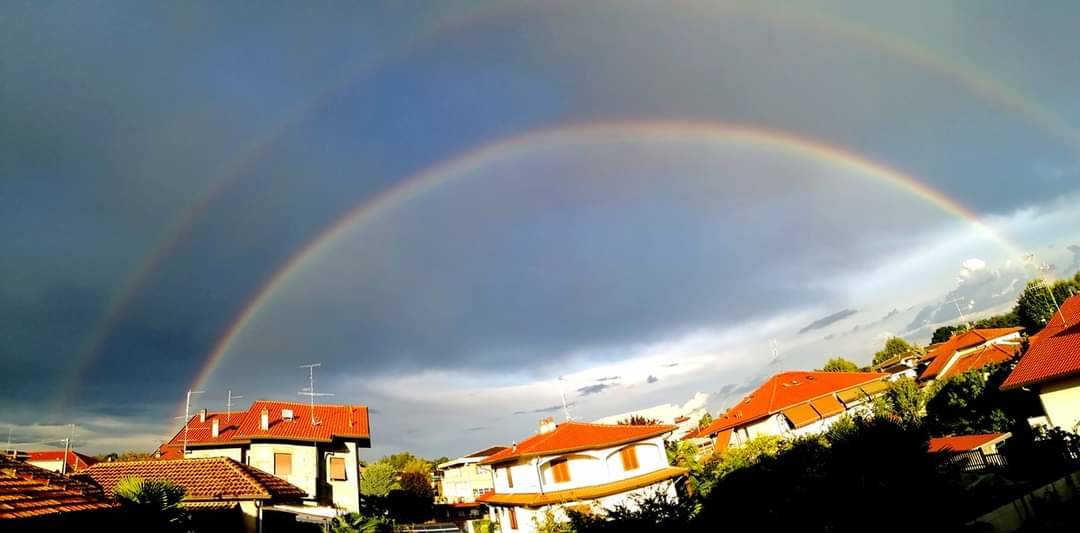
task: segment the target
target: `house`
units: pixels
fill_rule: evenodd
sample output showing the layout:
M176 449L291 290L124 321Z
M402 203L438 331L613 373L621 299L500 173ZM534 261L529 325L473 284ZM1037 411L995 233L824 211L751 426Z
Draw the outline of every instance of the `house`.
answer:
M481 461L508 448L508 446L493 446L456 459L436 465L439 476L439 499L436 503L455 504L475 502L477 497L493 490L494 486L489 467L480 465Z
M998 454L998 446L1011 437L1011 433L1005 433L994 433L938 437L934 437L930 439L928 447L930 453L958 453L980 451L984 454Z
M61 473L72 473L80 471L98 462L96 459L76 452L72 450L48 450L44 451L32 451L28 452L26 462L39 467ZM64 460L65 454L68 459Z
M564 519L567 506L585 509L611 509L619 505L634 506L637 498L659 493L673 499L677 498L673 482L686 474L687 469L669 466L663 439L678 428L672 425L608 425L568 421L556 425L550 418L541 421L539 432L504 450L488 457L479 463L491 467L495 490L476 498L487 505L501 532L534 532L536 522L543 520L548 510L558 519Z
M1005 390L1027 387L1037 391L1049 424L1070 431L1077 431L1080 427L1080 296L1073 296L1065 301L1044 328L1037 335L1031 338L1030 346L1001 386Z
M91 484L63 476L50 470L0 455L0 531L11 532L30 531L77 530L116 530L111 523L118 505L107 498L99 488Z
M1011 360L1019 355L1022 340L1020 334L1022 327L1004 328L974 329L954 334L950 339L928 350L922 361L926 365L917 380L927 385L937 380L944 380L976 368Z
M158 456L162 459L177 458L227 457L238 463L249 465L288 481L306 492L305 504L326 509L359 510L360 489L359 450L371 446L367 406L314 404L314 409L307 403L258 400L247 411L228 413L200 411L167 443L159 449Z
M596 420L595 423L602 424L615 424L626 421L633 417L639 417L649 420L654 420L664 424L676 425L677 429L671 435L671 440L679 440L687 434L697 429L697 424L707 412L707 406L708 394L698 392L692 398L682 405L669 403L609 416Z
M873 366L871 370L878 372L889 374L889 381L895 381L902 378L907 378L916 379L919 373L918 367L922 359L923 355L915 351L910 351L895 356Z
M730 446L739 446L754 438L761 436L793 437L821 432L827 429L845 413L870 413L869 400L889 390L889 374L874 372L791 371L775 375L709 425L686 437L706 449L712 446L712 453L722 453Z
M132 477L147 480L164 480L172 482L186 490L182 505L189 509L196 522L212 524L214 530L242 530L249 533L264 530L264 512L276 505L298 504L308 494L301 488L261 470L226 457L208 457L210 458L116 462L101 462L90 467L77 475L79 479L94 483L107 495L113 496L120 481Z

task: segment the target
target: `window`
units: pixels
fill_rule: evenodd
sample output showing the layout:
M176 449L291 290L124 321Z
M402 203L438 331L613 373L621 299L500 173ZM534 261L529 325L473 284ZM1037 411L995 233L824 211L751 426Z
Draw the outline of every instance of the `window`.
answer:
M292 455L289 453L274 453L274 474L280 476L290 476L292 468Z
M508 511L508 516L510 525L510 529L516 530L518 527L516 515L516 509L511 507Z
M624 471L630 471L639 468L639 464L635 446L630 446L625 448L620 451L620 454Z
M330 479L333 481L343 481L347 479L346 473L345 458L339 457L330 457Z
M506 470L506 475L509 489L514 487L511 467L507 467Z
M558 459L551 461L550 466L554 483L562 483L570 481L570 477L567 459Z

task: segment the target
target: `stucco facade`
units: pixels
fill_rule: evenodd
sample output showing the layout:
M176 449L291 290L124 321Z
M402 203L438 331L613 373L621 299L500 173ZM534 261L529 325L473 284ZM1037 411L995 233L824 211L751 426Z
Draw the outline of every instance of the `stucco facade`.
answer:
M1048 420L1050 424L1066 430L1073 431L1077 430L1080 423L1080 375L1069 378L1045 383L1038 386L1039 396Z
M467 503L474 502L478 496L493 489L492 475L490 467L479 465L475 462L440 468L442 477L440 481L440 495L441 503Z

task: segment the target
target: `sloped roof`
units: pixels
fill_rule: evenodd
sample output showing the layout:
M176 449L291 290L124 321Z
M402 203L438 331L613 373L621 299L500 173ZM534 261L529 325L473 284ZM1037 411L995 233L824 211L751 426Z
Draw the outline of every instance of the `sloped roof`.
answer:
M1080 373L1080 296L1073 296L1061 304L1060 313L1055 313L1047 325L1030 342L1029 348L1000 388L1007 390L1054 380Z
M100 486L107 494L112 495L121 479L135 477L147 480L166 480L185 488L185 501L215 500L294 499L306 497L306 492L288 482L249 465L239 463L229 458L213 457L210 458L98 463L79 474L80 479L88 478Z
M482 465L505 462L533 456L558 454L590 449L606 448L659 436L675 430L678 426L670 425L622 425L596 424L569 421L558 424L555 429L547 433L539 433L531 436L514 446L494 454L481 461Z
M938 379L945 379L962 374L968 371L990 365L1009 361L1018 356L1022 347L1018 344L992 344L959 357L954 364L943 373L939 374Z
M679 467L667 467L638 476L599 485L593 485L572 489L549 491L541 493L509 493L487 492L477 497L477 501L492 505L502 505L536 507L547 505L577 501L596 499L645 487L684 475L688 472L688 469Z
M98 462L95 458L78 453L73 450L68 450L67 455L67 464L71 472L81 470ZM44 451L30 451L27 458L27 462L61 461L65 454L64 450L46 450Z
M1008 433L991 433L987 434L980 434L940 437L935 437L930 439L928 448L931 453L938 453L947 451L960 452L971 451L980 448L985 445L1006 439L1011 435Z
M757 420L810 401L829 396L841 391L887 378L889 374L874 372L833 372L811 371L791 371L776 374L707 427L687 436L689 438L710 436L724 430Z
M234 412L229 415L223 412L209 412L203 423L197 414L188 421L187 442L189 447L226 446L234 442L238 445L243 442L262 439L329 442L334 438L347 438L370 439L368 407L359 405L314 404L316 425L311 423L311 408L309 403L257 400L245 411ZM185 436L183 426L170 441L159 448L161 459L183 459L182 449ZM264 408L268 410L269 428L266 432L261 430L261 412ZM214 420L218 420L220 435L216 438L212 437L212 425ZM294 411L292 421L282 418L282 409Z
M956 352L975 347L988 342L1024 330L1020 326L1010 328L998 328L974 329L956 334L947 341L928 351L922 360L931 362L919 377L920 381L935 378L939 374Z
M30 518L54 514L104 510L117 507L116 503L108 500L98 487L27 463L0 456L0 520Z

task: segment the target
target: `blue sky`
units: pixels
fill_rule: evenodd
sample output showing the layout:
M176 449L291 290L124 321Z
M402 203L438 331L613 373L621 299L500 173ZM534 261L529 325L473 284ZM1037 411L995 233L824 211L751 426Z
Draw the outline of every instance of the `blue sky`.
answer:
M1075 61L1077 7L1071 3L942 2L688 3L674 7L649 3L394 3L250 9L203 4L78 6L37 2L0 7L0 239L2 243L0 427L11 426L16 441L48 440L75 422L85 450L149 449L176 430L175 408L230 324L290 257L350 210L417 173L509 137L600 122L737 124L808 139L917 176L1060 274L1078 267L1080 185L1080 65ZM834 354L865 362L889 333L925 342L933 325L957 318L942 302L963 296L972 315L999 310L1032 271L965 222L915 196L842 166L779 147L630 130L558 137L486 159L349 229L278 288L237 336L208 381L199 405L221 409L227 388L250 398L293 399L305 380L298 364L321 360L320 385L340 400L373 407L375 455L406 448L427 455L452 455L525 436L565 389L583 420L709 392L712 410L728 405L757 380L782 368L812 368ZM769 340L781 345L781 360L772 362Z

